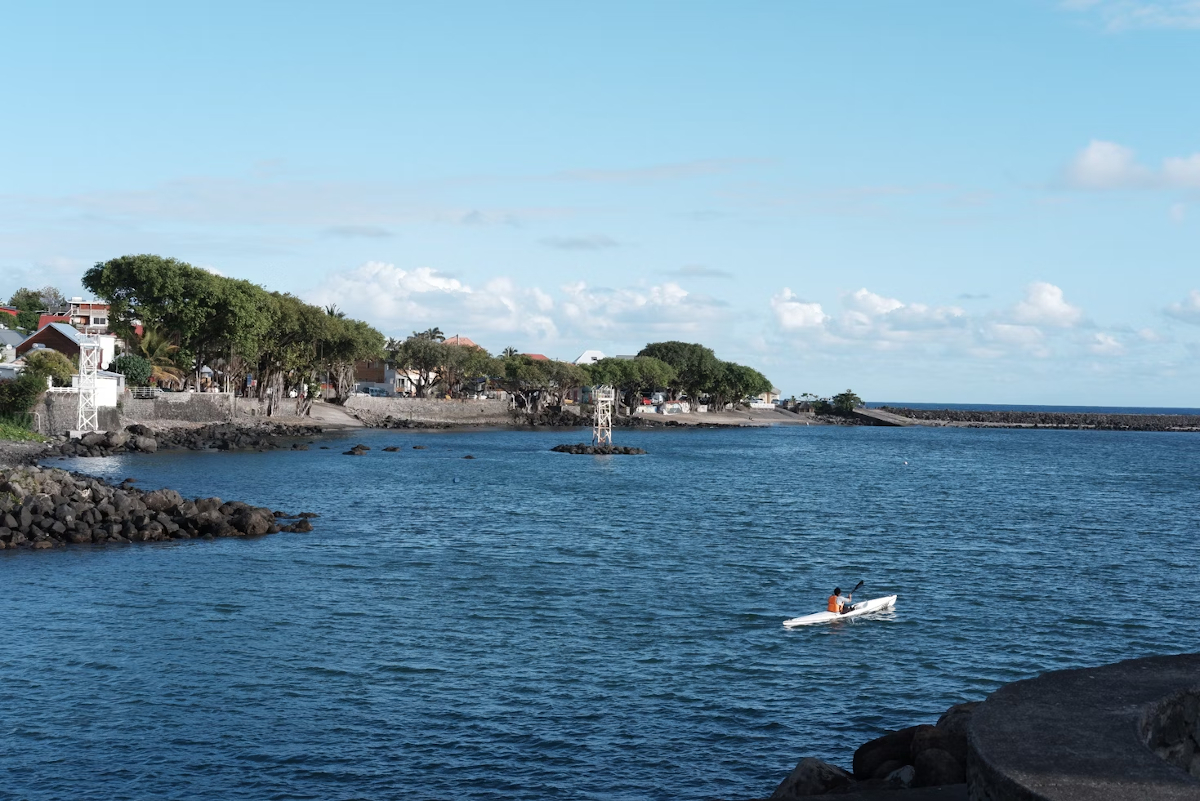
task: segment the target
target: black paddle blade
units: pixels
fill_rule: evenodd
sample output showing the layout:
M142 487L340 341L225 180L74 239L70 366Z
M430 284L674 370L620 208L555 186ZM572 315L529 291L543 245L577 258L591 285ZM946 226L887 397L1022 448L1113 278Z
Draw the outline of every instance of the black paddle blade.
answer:
M859 581L857 585L851 590L851 593L856 592L864 583L864 581Z

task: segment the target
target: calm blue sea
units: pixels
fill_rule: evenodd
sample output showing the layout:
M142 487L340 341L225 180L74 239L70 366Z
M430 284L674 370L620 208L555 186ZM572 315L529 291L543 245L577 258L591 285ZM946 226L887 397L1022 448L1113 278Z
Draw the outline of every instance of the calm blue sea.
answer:
M646 447L645 457L597 458L549 453L549 446L584 436L561 431L365 432L309 452L170 454L57 463L110 477L322 515L311 535L0 553L0 797L30 799L694 799L763 797L807 754L847 764L854 746L888 728L930 721L952 703L982 698L1000 684L1048 670L1200 649L1200 536L1200 436L1192 434L938 428L799 427L783 429L618 431L618 443ZM899 593L894 614L823 627L785 631L781 620L820 609L834 584L846 587L865 579L860 598ZM340 455L355 440L374 448L363 458Z
M889 407L936 410L944 409L974 411L1001 411L1034 412L1123 414L1156 415L1200 415L1200 409L1179 407L1134 407L1026 405L986 404L909 403L903 402L869 402L864 405L870 408Z

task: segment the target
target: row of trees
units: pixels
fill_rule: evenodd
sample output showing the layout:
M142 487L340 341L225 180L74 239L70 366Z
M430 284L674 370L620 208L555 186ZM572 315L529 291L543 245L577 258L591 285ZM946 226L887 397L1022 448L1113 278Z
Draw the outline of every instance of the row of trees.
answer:
M496 358L480 347L449 344L437 328L412 333L406 340L390 339L386 347L389 366L411 372L416 396L425 397L435 393L459 394L487 384L514 393L521 407L535 413L548 405L557 405L571 391L585 386L610 385L620 391L622 403L632 406L641 393L665 389L674 400L685 396L696 402L705 397L718 408L770 390L772 385L758 370L717 359L712 349L694 343L666 342L649 344L633 359L606 358L586 367L556 360L533 359L509 348Z
M110 304L109 328L129 341L138 341L141 352L162 375L170 375L173 369L191 374L198 383L201 367L207 365L234 385L242 385L247 375L255 375L257 397L268 399L268 414L282 398L297 395L297 413L304 413L320 374L328 372L336 396L343 397L352 389L355 361L383 357L384 335L362 321L348 319L336 309L316 307L286 293L271 292L249 281L227 278L171 258L137 254L99 263L83 275L83 286ZM134 334L137 324L144 326L141 339Z

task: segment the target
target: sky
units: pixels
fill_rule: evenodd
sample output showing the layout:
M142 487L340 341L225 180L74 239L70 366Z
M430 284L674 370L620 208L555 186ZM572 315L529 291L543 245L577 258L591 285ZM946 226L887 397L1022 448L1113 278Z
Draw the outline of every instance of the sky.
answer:
M587 349L626 355L665 338L703 342L722 358L755 366L787 394L854 392L872 401L1200 407L1200 0L1043 0L892 2L447 2L435 3L11 3L0 36L0 294L49 283L74 296L86 268L122 254L156 253L342 309L394 337L436 326L498 352L507 346L571 360Z

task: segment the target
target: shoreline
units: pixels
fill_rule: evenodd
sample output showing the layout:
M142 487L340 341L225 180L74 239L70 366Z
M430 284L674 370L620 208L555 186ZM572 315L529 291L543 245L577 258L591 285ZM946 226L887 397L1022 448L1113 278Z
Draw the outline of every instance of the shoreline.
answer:
M988 410L930 409L882 406L859 411L867 413L875 412L890 418L899 418L894 422L879 421L879 425L920 425L932 427L993 428L1164 432L1200 432L1200 415L1144 414L1125 414L1090 412L1064 412Z

